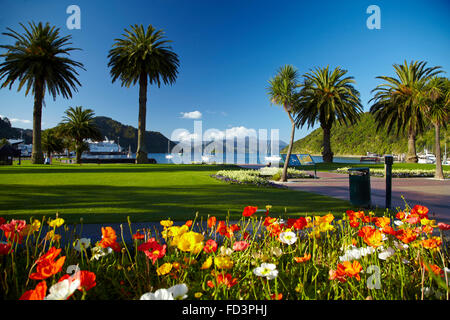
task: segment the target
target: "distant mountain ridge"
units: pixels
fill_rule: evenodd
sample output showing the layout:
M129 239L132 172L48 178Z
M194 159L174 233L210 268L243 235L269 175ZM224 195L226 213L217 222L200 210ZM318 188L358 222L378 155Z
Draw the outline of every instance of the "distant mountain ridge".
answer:
M372 114L368 113L363 113L360 118L359 122L354 125L348 126L336 124L332 127L331 134L331 147L335 156L356 155L366 155L367 151L379 154L401 154L407 152L407 139L406 135L402 135L396 136L395 133L388 134L386 130L376 131L376 123ZM303 153L316 154L320 155L323 149L323 130L320 127L304 137L294 142L292 153ZM416 146L417 152L421 152L425 148L432 153L434 149L434 127L430 127L421 135L417 137ZM441 149L444 153L445 137L448 145L450 144L450 125L446 130L441 127ZM287 147L282 150L283 154L287 152Z

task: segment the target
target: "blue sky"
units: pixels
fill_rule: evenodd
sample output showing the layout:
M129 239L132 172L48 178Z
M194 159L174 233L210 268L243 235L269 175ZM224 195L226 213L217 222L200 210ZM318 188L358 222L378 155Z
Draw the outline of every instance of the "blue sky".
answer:
M168 137L177 127L194 131L193 119L182 118L182 113L198 111L203 122L203 130L214 128L221 130L239 127L258 129L279 129L281 140L289 141L290 125L288 117L280 107L271 105L266 93L267 82L283 64L293 64L302 75L313 67L342 66L356 81L356 87L360 92L365 111L369 110L370 91L380 82L375 77L381 75L393 75L393 64L413 60L426 60L431 66L440 65L445 71L450 72L450 5L448 1L407 1L381 0L309 1L200 0L92 1L77 0L65 1L0 0L0 31L5 32L7 27L20 30L19 22L48 22L60 28L63 35L71 35L74 46L84 50L72 53L72 58L83 63L87 71L80 70L79 80L83 84L70 100L59 97L55 101L47 96L42 120L44 129L58 124L68 106L90 107L98 115L110 117L123 123L137 127L138 109L138 87L124 88L117 82L112 85L107 62L107 54L115 40L130 24L152 24L155 28L164 30L180 60L179 76L174 86L150 87L148 94L147 130L159 131ZM14 86L12 90L0 89L0 115L14 120L13 126L31 128L33 96L26 96ZM81 8L81 30L70 30L65 26L68 15L65 10L72 3ZM381 8L381 30L371 30L366 27L367 7L374 4ZM296 140L306 135L313 129L305 127L296 131ZM0 43L12 43L8 37L0 34Z

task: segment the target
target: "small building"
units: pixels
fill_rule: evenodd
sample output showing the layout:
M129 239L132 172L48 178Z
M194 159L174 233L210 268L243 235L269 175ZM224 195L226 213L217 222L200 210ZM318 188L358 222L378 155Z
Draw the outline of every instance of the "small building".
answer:
M6 144L0 147L0 165L12 165L14 157L20 157L20 151L8 144Z

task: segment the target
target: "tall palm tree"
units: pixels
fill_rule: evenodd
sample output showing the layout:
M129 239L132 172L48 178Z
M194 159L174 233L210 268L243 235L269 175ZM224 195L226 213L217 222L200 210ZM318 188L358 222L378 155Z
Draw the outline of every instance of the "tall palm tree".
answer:
M43 158L41 139L41 128L42 108L46 89L55 101L57 95L61 95L65 98L72 98L72 91L77 91L77 86L82 86L76 78L77 74L75 67L83 68L83 64L72 60L68 57L71 51L80 49L70 47L71 36L60 36L59 28L52 27L48 24L37 23L29 23L28 29L25 25L20 24L24 30L23 35L7 27L8 32L2 33L15 41L14 45L0 45L8 51L0 56L6 59L0 66L0 80L4 80L1 86L3 88L9 86L9 90L14 83L18 81L18 91L25 87L25 96L31 91L34 96L33 127L32 155L31 162L35 164L43 164Z
M287 170L293 146L295 133L295 127L296 125L293 117L295 113L297 98L298 100L298 71L291 65L287 65L280 67L275 77L269 80L269 85L267 89L270 100L273 104L282 106L284 110L287 114L291 122L291 136L282 172L281 181L286 182L287 180Z
M323 148L322 155L323 161L328 163L333 162L333 153L331 147L331 131L333 124L337 121L341 124L349 125L354 123L359 119L359 115L362 111L362 106L359 98L360 94L353 86L355 82L353 77L346 76L347 71L338 67L331 71L328 66L324 68L316 68L312 70L304 75L304 82L301 86L299 108L296 118L296 123L298 127L308 124L308 127L313 127L317 121L323 130Z
M405 60L403 65L393 64L397 77L379 76L376 78L386 81L382 84L373 89L374 97L369 101L375 101L369 110L374 116L377 123L377 129L386 128L388 132L396 131L397 134L406 132L408 139L408 149L406 161L412 163L418 162L418 158L416 152L416 136L425 130L426 118L420 105L419 101L422 94L426 89L425 84L434 76L442 72L439 67L426 67L427 62L421 61L411 61L409 65Z
M102 141L102 136L94 121L94 112L90 109L83 109L80 105L74 108L72 107L66 110L63 120L59 125L60 132L65 136L71 139L75 142L76 163L80 164L82 152L85 151L85 140L90 139L98 141Z
M113 83L120 78L122 86L129 87L139 82L139 106L138 129L138 142L136 158L136 163L147 163L148 159L145 141L146 119L147 88L149 84L157 84L160 88L161 82L172 85L175 81L178 73L179 61L177 54L173 52L171 47L167 45L172 41L165 40L163 30L157 30L150 24L145 31L142 25L133 25L130 30L125 29L125 33L122 38L116 39L114 44L108 55L109 61L108 65Z
M427 118L429 119L435 128L435 150L436 160L435 179L444 179L442 164L440 141L440 128L442 127L446 128L448 122L450 118L450 81L448 78L440 77L432 77L425 86L425 90L421 94L419 102L422 109Z

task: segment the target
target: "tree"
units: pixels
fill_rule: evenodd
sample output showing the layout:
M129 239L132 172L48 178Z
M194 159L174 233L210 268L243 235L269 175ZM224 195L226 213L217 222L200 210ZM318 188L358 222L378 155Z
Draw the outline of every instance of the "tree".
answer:
M308 124L308 127L313 127L317 121L323 130L323 149L322 153L323 161L328 163L333 162L333 153L331 147L331 130L335 120L344 125L354 124L359 118L359 116L362 112L362 106L359 98L360 94L353 86L355 82L353 77L346 76L347 71L338 67L331 71L328 66L324 68L316 68L304 75L304 82L301 87L299 102L298 101L299 109L296 116L296 123L298 127Z
M427 83L419 98L420 107L422 108L423 112L433 125L435 129L435 150L436 160L435 179L444 179L442 164L440 141L440 131L441 127L447 128L446 127L449 120L450 110L450 80L442 77L432 77Z
M42 150L46 153L48 157L51 157L53 153L59 153L63 152L65 148L64 145L63 139L58 135L57 129L53 128L54 129L48 129L43 131L42 134Z
M119 78L122 86L129 87L139 82L139 105L138 128L138 143L136 155L136 163L147 163L148 159L145 143L147 90L148 84L157 84L160 88L161 82L172 85L175 81L178 73L179 62L177 54L173 52L171 47L167 45L172 41L165 40L163 30L157 30L150 24L145 31L143 26L135 25L131 27L131 31L126 29L123 38L116 39L114 44L108 55L109 61L108 65L113 83Z
M59 129L62 134L71 139L75 142L76 163L80 164L83 151L86 151L85 139L90 139L98 141L102 141L102 136L100 132L93 122L94 114L93 110L89 109L84 109L80 106L74 107L76 108L71 107L66 111L62 121L59 125Z
M294 142L295 130L296 125L293 116L295 114L296 102L298 98L298 71L291 65L286 65L279 68L278 72L275 77L269 80L268 93L271 103L282 106L284 110L287 114L291 122L291 136L281 176L281 181L286 182L287 180L287 170L290 159L292 148Z
M408 150L406 158L406 162L415 163L419 161L416 152L416 136L424 131L426 123L426 118L419 103L420 97L424 95L425 85L431 78L441 72L440 67L426 67L427 62L421 61L411 61L409 65L405 60L403 65L393 64L397 78L385 76L378 76L377 79L381 79L386 82L373 89L374 96L369 102L375 101L369 111L374 115L377 122L377 128L387 127L388 132L396 131L397 134L406 132L408 139Z
M77 91L77 86L82 86L76 78L77 74L75 67L83 68L83 64L68 58L70 52L79 49L70 47L71 36L60 37L59 28L52 27L48 24L29 23L29 27L20 24L24 30L23 35L7 27L8 32L3 34L15 40L14 45L0 45L8 51L0 56L6 59L0 66L0 80L4 80L1 86L3 88L9 86L9 90L14 83L18 81L18 91L25 87L25 96L31 91L34 96L32 153L31 162L35 164L43 164L43 159L41 140L41 129L42 107L46 89L55 101L57 95L61 95L65 98L72 98L72 91Z

